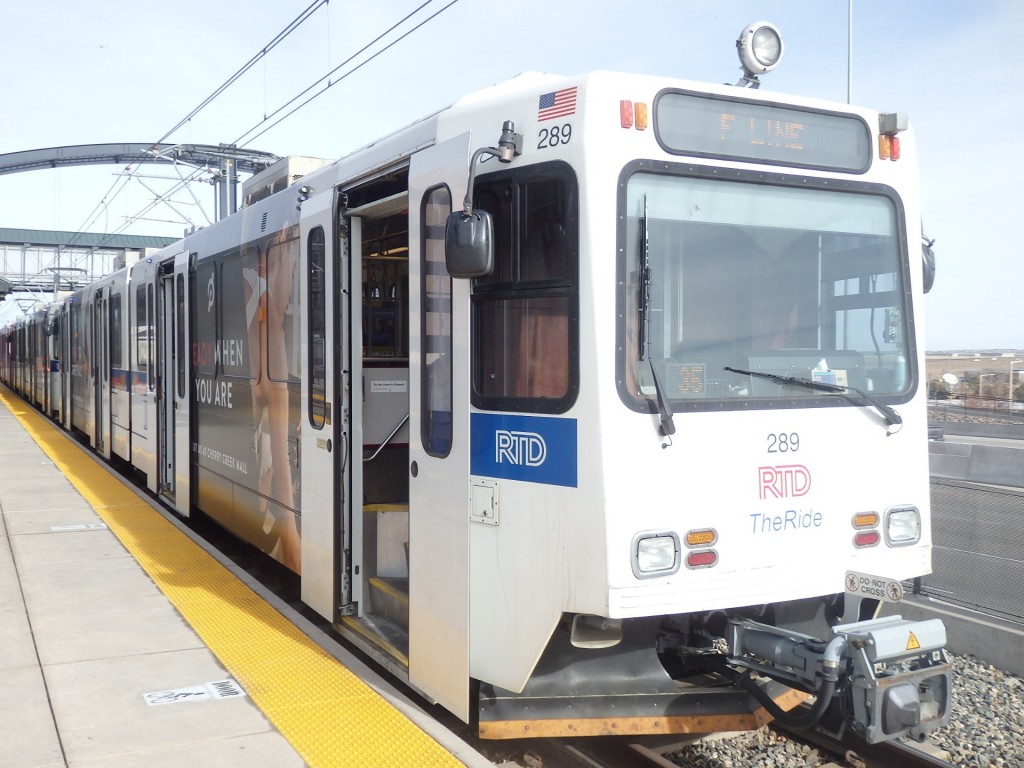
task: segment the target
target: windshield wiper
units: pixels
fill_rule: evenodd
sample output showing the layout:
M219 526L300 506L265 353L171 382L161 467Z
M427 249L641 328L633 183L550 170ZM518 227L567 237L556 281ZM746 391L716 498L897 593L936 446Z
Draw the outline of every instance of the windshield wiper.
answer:
M852 393L856 394L877 410L885 419L887 425L887 434L893 434L900 429L893 430L888 429L895 426L902 428L902 418L894 409L865 392L852 386L833 384L800 377L785 376L759 371L753 371L725 366L724 370L744 375L748 375L761 378L783 384L821 391L848 395Z
M641 253L641 269L639 290L638 345L638 358L641 363L647 358L651 370L661 424L662 435L670 439L666 445L671 444L671 437L675 432L673 413L670 404L664 394L653 360L650 355L650 297L651 275L648 235L647 195L643 196L643 215L640 223Z

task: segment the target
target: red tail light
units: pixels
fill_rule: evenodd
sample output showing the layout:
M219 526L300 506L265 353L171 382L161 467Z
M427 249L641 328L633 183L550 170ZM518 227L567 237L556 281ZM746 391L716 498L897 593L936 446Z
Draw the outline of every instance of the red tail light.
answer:
M875 546L880 542L881 538L880 533L876 530L870 530L857 533L854 538L854 545L859 548L863 548Z
M711 567L717 564L718 558L716 550L703 550L699 551L694 551L687 553L686 562L687 567L693 569Z

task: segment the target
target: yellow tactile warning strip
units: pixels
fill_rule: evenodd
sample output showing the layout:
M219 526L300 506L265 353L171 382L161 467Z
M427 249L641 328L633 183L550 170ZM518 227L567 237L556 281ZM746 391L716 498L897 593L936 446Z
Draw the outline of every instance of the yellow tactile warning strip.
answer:
M316 767L461 766L461 762L307 637L302 632L120 482L111 482L106 470L69 441L43 417L0 387L0 399L90 504L255 703L309 765Z

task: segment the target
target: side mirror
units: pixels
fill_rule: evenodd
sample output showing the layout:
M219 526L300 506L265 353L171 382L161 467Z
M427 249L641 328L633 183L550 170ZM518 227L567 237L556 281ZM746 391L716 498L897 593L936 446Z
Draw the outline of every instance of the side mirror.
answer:
M493 223L489 212L474 209L470 214L460 211L451 213L447 218L445 230L445 254L447 271L453 278L464 278L481 277L491 274L494 262Z
M935 255L932 246L935 240L930 240L923 238L922 248L923 268L923 292L928 293L933 286L936 272L936 266Z

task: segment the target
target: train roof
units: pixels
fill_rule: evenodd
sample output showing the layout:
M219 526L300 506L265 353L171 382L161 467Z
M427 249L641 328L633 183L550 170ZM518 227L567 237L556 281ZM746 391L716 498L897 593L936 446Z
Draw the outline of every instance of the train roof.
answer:
M789 104L814 110L827 109L866 114L870 111L860 107L829 102L812 97L772 91L768 88L748 89L725 83L712 83L689 80L672 75L601 70L596 70L572 75L565 75L528 71L465 95L445 106L403 127L391 132L332 161L323 161L324 167L318 169L310 168L302 183L308 183L315 188L320 183L334 183L371 177L374 173L406 158L423 148L449 137L450 131L464 130L461 120L477 112L484 112L493 106L515 102L521 110L524 100L535 99L560 89L575 86L588 91L594 86L601 92L622 87L627 82L631 84L631 92L647 92L653 100L654 94L664 88L683 88L726 98L733 97Z

